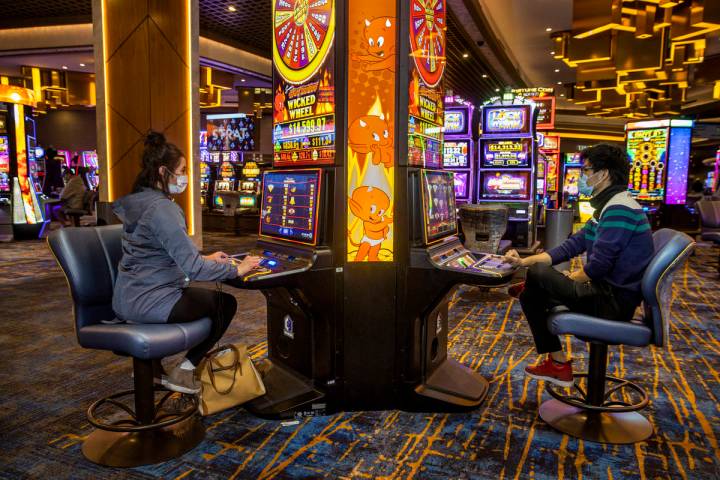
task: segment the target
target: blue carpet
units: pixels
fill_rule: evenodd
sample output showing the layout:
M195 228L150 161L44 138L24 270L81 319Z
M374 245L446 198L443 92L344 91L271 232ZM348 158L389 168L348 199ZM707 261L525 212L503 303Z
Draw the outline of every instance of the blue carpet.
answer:
M458 293L451 311L450 354L492 381L487 399L476 411L460 414L409 413L400 411L354 412L305 419L293 425L257 419L242 410L228 411L206 419L207 437L199 447L180 459L155 466L126 470L101 468L84 460L79 445L90 430L83 412L93 399L130 386L130 363L109 353L84 350L77 346L72 327L71 307L65 281L41 242L0 245L0 347L6 356L0 374L0 478L333 478L616 479L697 479L720 478L720 319L716 265L717 251L703 245L675 279L670 343L666 349L610 348L609 374L634 380L648 390L652 402L644 412L657 431L647 442L628 446L606 446L579 441L554 431L537 417L537 407L547 396L540 385L523 377L522 367L535 360L531 337L516 301L477 304L475 291L465 288ZM243 309L233 321L227 340L253 343L253 353L260 356L266 353L263 296L251 291L233 291ZM232 252L238 240L230 236L208 235L205 242L208 250L221 248ZM585 344L567 338L567 347L574 353L578 367L584 368Z

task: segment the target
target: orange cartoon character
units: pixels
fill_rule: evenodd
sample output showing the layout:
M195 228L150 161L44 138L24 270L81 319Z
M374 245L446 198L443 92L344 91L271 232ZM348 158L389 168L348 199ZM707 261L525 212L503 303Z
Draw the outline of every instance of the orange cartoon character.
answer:
M393 140L389 130L389 126L383 114L378 115L380 116L372 115L362 116L353 121L348 130L348 139L350 148L357 153L362 154L373 154L372 161L375 166L382 162L387 169L393 167Z
M281 88L279 88L275 95L274 102L274 115L273 117L275 122L278 123L284 121L285 108L284 104L286 99L285 95Z
M388 70L394 73L396 52L395 45L396 32L395 25L395 19L391 17L379 17L372 20L365 20L364 25L363 38L366 55L352 54L352 60L363 63L363 69L367 71Z
M359 248L354 261L364 261L367 257L367 261L379 261L378 257L382 243L387 237L389 233L389 226L393 221L392 217L387 216L387 211L390 205L390 199L386 193L377 188L369 186L362 186L355 189L349 199L350 208L353 214L363 221L363 236L360 243L355 243L349 233L350 243Z

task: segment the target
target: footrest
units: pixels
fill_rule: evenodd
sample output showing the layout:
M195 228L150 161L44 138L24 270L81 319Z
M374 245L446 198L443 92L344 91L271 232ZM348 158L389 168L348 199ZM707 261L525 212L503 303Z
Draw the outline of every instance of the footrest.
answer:
M473 407L479 405L486 397L489 386L488 382L480 375L463 365L451 359L446 359L423 383L414 388L417 394L435 399L453 405L465 407Z

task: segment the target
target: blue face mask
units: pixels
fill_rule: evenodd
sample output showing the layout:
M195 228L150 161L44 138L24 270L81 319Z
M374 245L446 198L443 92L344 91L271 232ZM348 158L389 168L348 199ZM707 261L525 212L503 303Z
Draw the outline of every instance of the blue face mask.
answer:
M588 185L587 182L588 178L585 174L581 174L578 183L578 191L581 196L588 197L592 197L593 193L594 187Z

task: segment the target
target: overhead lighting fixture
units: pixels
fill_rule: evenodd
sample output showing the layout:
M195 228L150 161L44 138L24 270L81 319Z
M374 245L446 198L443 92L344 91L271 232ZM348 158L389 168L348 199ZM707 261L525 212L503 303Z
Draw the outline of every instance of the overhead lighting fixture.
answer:
M468 58L469 56L469 54L467 53L463 53L462 56L464 58Z
M230 5L229 7L228 5L228 11L233 12L235 12L237 10L235 6Z
M555 55L556 52L555 51L551 51L550 53L551 55Z
M64 66L63 64L62 69L67 70L68 68L65 64Z
M555 69L554 72L556 73L560 72L560 69Z
M496 88L495 91L498 92L501 90L498 88Z
M482 74L482 78L486 78L489 76L486 74Z
M242 82L244 82L247 81L243 78L239 80Z
M548 27L544 30L547 32L551 32L552 30L552 28L550 27Z
M560 94L561 97L564 97L566 95L564 94Z
M80 67L84 67L87 65L84 63L80 63L79 65Z
M563 83L560 81L558 81L557 84L560 85Z

